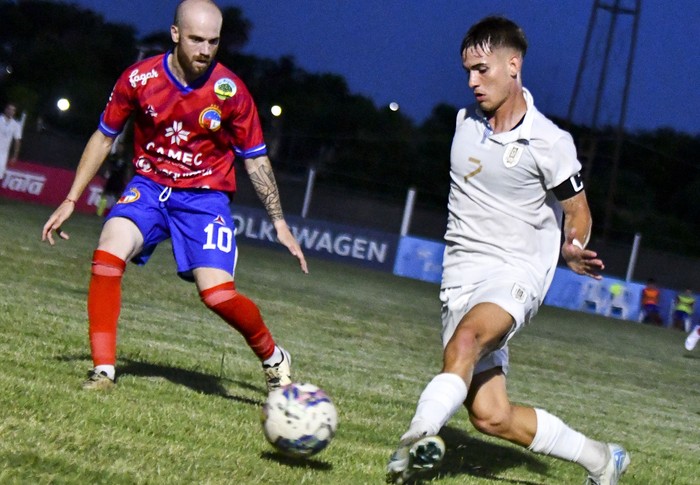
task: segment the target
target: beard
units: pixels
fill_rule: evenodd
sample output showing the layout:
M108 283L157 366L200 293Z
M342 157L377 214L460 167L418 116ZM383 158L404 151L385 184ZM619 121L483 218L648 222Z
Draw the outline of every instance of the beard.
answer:
M188 78L195 79L205 73L211 65L213 61L213 57L206 58L199 56L188 57L186 54L179 49L177 49L177 59L179 64Z

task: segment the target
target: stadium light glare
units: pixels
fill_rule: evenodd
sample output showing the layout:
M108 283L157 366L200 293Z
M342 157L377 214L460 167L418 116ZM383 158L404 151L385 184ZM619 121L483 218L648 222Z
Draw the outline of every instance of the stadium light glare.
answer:
M64 112L70 109L70 101L65 98L61 98L57 101L56 105L58 109L62 112Z
M395 112L399 110L399 104L396 102L393 102L389 103L389 108L390 110Z
M281 116L282 112L282 108L278 105L273 105L270 110L272 115L276 117L277 117Z

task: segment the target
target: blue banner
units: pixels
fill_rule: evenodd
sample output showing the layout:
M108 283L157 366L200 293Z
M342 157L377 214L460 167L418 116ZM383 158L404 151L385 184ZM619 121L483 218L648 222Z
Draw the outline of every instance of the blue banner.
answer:
M548 305L603 315L626 320L639 321L641 316L641 294L645 285L637 282L627 282L621 279L607 278L596 280L586 276L576 274L568 268L558 267L544 303ZM671 316L675 291L665 288L659 288L660 292L659 305L659 314L663 326L671 326Z
M303 218L286 214L285 219L305 254L329 259L338 260L386 271L392 271L397 251L398 235L361 228ZM274 228L265 210L233 205L232 212L236 227L236 239L256 244L281 247L277 241Z
M359 265L391 272L398 276L407 277L433 283L441 283L443 256L445 243L409 236L400 237L396 235L378 231L292 216L286 216L286 221L305 254ZM624 320L638 321L640 316L640 303L643 284L612 278L597 280L577 274L567 268L558 266L544 304L579 311L594 313ZM237 240L260 245L282 248L276 239L276 232L265 211L261 209L232 206ZM670 326L674 298L676 294L672 289L660 288L659 312L664 326ZM700 315L700 308L696 308L693 317L694 323Z
M444 243L409 236L405 236L400 239L398 251L394 268L394 274L401 276L413 278L435 283L441 283L443 255L445 246Z

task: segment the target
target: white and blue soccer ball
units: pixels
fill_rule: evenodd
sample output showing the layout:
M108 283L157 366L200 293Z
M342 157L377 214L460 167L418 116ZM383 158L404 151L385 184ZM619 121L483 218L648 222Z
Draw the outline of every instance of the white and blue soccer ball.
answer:
M311 456L326 448L331 441L337 429L338 421L336 408L327 394L317 386L307 383L293 383L270 392L263 408L262 424L265 437L277 450L288 456L301 457Z

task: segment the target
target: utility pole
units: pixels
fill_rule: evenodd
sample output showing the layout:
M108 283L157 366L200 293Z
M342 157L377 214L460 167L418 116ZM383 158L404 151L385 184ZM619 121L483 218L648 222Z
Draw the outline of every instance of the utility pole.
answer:
M584 168L584 185L589 183L594 163L597 159L600 139L599 126L604 97L609 81L609 71L614 50L616 46L627 44L626 66L614 138L614 147L611 161L610 184L607 193L602 235L603 241L607 242L612 223L615 202L614 198L620 158L624 141L624 127L626 116L631 76L637 39L639 19L641 10L641 0L617 0L611 1L595 0L590 17L584 46L568 111L567 120L570 125L575 116L577 107L581 102L581 96L584 74L587 70L597 69L598 76L594 95L595 99L590 121L590 138L581 141L579 150L585 159ZM602 56L593 60L590 59L590 52L595 42L600 44L601 38L595 38L594 32L598 33L605 25L600 23L607 21L607 31L604 36L605 46ZM617 24L623 20L631 20L631 33L616 37ZM621 66L624 60L618 57L614 59L614 66Z

